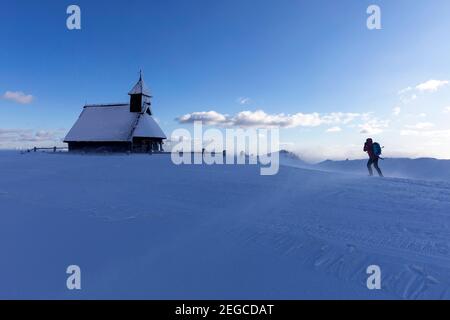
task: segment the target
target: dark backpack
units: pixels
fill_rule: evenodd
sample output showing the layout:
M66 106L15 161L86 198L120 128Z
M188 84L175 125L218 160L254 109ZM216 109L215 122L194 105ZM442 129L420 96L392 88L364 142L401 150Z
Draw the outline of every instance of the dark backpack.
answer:
M373 154L376 156L380 156L382 153L382 149L379 143L375 142L374 144L373 142Z

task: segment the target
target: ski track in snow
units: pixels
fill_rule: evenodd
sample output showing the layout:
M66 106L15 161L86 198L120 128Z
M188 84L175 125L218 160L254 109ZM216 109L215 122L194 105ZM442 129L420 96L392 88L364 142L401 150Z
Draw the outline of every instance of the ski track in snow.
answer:
M275 200L273 208L267 208L267 212L273 213L269 218L254 226L248 221L238 234L244 242L254 242L273 247L282 254L298 257L304 264L333 275L347 281L356 281L365 287L367 276L364 269L371 264L379 264L382 268L382 273L388 276L383 278L383 288L404 299L450 298L448 291L450 275L450 231L448 227L448 219L450 215L450 184L400 179L378 179L371 181L366 178L347 179L346 177L337 185L319 185L316 191L314 186L301 195L288 183L280 193L283 199ZM283 207L277 207L282 201ZM360 188L366 184L366 188Z
M46 276L38 284L49 286L48 297L69 297L52 278L55 266L72 260L70 253L59 247L64 242L76 257L92 267L94 293L86 292L76 297L122 297L126 290L137 277L140 282L125 296L159 298L305 298L304 290L321 293L322 298L363 298L373 297L366 287L366 268L374 263L382 269L382 290L378 298L425 299L450 299L450 183L390 178L380 179L282 166L278 175L270 177L259 176L259 168L250 166L173 166L166 156L83 156L40 154L25 155L1 154L0 209L2 213L0 247L9 257L9 264L0 266L6 288L0 296L42 297L36 290L29 291L29 278L16 275L36 259L40 260L37 268ZM339 295L326 294L328 280L340 289ZM27 237L31 237L38 249L31 253L32 245ZM302 283L317 283L316 287L302 287ZM156 270L157 275L149 275L147 267ZM265 277L266 283L257 282L256 276Z

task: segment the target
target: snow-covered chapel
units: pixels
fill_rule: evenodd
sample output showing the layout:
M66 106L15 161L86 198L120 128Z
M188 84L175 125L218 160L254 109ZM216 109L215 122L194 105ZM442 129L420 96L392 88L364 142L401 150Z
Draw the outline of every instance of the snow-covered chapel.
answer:
M129 103L117 104L85 105L78 119L63 141L68 144L69 151L75 151L98 152L106 151L111 152L129 152L142 153L163 151L163 140L167 138L164 133L154 119L150 101L152 97L149 90L146 86L141 73L139 80L129 93L130 99Z

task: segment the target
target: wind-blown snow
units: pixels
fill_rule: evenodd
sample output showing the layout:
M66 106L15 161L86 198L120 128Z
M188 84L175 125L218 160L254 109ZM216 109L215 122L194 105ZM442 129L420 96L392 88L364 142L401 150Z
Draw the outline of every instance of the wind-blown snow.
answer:
M2 254L0 269L0 298L70 298L231 299L358 298L364 299L397 298L413 299L430 298L450 298L450 183L388 178L384 179L282 166L276 176L260 176L257 166L174 166L169 155L121 155L107 156L1 152L0 157L0 247ZM73 264L80 265L82 273L82 291L66 290L66 267ZM382 273L382 290L372 291L366 288L366 268L372 264L380 265Z
M390 177L407 178L426 180L445 181L450 182L450 160L441 160L430 158L406 159L408 158L387 158L379 161L379 165L385 174ZM332 161L328 160L320 163L314 166L319 169L344 172L363 174L367 175L368 171L366 166L368 159L362 160Z

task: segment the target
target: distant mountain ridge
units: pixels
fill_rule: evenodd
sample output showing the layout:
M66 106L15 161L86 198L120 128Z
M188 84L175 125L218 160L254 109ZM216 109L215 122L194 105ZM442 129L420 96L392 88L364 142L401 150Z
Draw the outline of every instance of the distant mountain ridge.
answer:
M306 168L310 168L314 166L313 165L308 163L301 159L301 157L295 153L285 150L280 150L279 152L280 160L280 164L283 165L294 167Z

